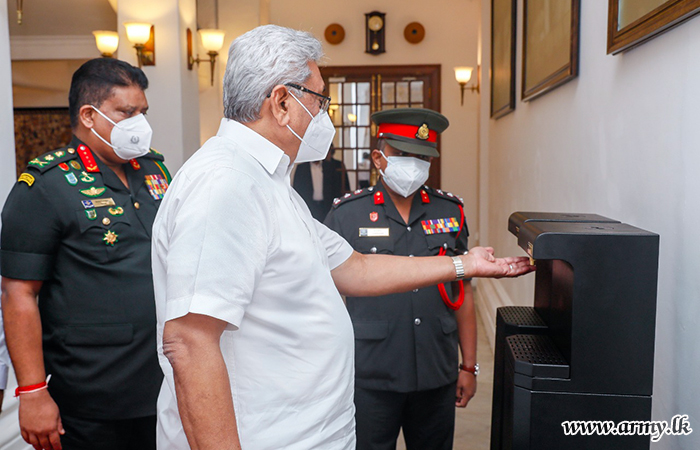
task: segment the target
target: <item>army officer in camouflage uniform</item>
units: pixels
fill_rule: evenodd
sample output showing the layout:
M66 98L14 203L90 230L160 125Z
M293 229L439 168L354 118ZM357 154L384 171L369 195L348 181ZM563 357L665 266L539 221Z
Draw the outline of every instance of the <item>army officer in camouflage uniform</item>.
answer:
M456 283L418 289L406 293L364 298L347 298L347 307L353 322L356 347L356 388L355 393L358 450L395 449L397 437L402 427L408 449L452 449L456 405L463 408L476 391L476 326L471 286L467 279ZM404 108L377 112L371 118L378 126L378 148L371 153L373 162L382 175L381 183L336 200L324 224L343 236L357 252L421 257L440 255L452 256L466 252L468 233L461 199L449 193L424 186L432 159L439 156L436 147L437 135L447 128L448 120L432 110ZM459 365L458 342L464 364Z
M141 70L116 59L104 58L86 62L73 75L69 100L73 138L69 145L31 160L8 197L2 213L2 225L0 271L2 275L2 305L8 347L19 385L16 395L20 397L19 419L22 436L37 449L78 449L103 450L155 449L156 400L162 379L156 353L155 309L150 259L151 226L170 179L161 155L150 148L151 128L143 115L149 107L144 92L149 82Z

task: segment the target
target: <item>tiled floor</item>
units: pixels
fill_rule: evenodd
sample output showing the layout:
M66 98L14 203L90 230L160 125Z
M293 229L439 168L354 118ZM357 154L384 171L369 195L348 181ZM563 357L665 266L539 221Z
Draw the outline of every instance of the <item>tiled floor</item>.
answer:
M477 319L478 333L477 354L480 367L480 374L478 378L477 392L465 409L457 409L454 450L488 450L490 441L491 406L493 381L493 353L480 318ZM397 446L397 450L405 450L405 445L401 436Z

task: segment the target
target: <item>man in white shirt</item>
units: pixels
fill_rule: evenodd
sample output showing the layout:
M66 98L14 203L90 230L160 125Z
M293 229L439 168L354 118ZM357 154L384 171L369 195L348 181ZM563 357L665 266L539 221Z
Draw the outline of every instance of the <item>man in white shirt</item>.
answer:
M191 449L354 449L354 354L352 325L340 295L366 296L405 291L467 276L516 276L532 271L527 258L494 258L492 249L476 248L461 257L408 258L355 253L345 240L312 218L307 206L290 185L291 163L324 159L335 130L326 112L331 99L323 95L324 85L316 62L322 57L321 44L309 34L268 24L238 37L231 46L224 81L224 116L219 131L184 165L170 185L153 227L153 266L158 324L159 357L165 376L158 407L158 449Z

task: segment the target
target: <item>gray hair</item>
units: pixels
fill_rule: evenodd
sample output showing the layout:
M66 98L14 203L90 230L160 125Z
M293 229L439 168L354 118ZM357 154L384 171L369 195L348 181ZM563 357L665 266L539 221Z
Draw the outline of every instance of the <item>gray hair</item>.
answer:
M260 118L259 112L263 102L275 86L290 83L302 84L310 77L311 73L308 62L319 62L323 55L321 43L309 33L273 25L258 26L234 40L230 47L228 60L223 83L224 117L244 123L254 121Z

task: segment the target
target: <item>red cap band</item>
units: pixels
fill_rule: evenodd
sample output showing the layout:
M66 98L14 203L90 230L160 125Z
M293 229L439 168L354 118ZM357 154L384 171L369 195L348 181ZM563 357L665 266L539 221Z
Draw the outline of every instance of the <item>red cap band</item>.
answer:
M429 134L427 139L423 140L416 137L420 126L401 124L381 123L378 128L377 137L381 138L383 134L392 134L422 141L436 143L437 139L437 134L434 130L429 130Z

